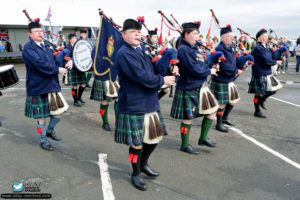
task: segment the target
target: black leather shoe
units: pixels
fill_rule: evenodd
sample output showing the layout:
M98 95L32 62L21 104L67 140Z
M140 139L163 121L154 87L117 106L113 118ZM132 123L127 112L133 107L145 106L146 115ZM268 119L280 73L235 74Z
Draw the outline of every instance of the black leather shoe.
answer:
M229 119L221 121L224 123L222 124L226 124L230 126L235 126L234 122L233 124L232 122L233 121L231 121Z
M83 106L85 103L86 102L81 99L83 98L79 98L78 101L80 101Z
M51 138L52 139L56 141L61 141L62 139L54 133L56 132L54 131L50 132L52 133L46 133L46 136Z
M139 190L144 191L148 188L147 187L144 181L141 177L137 175L138 176L132 176L131 178L132 182L136 189L137 188Z
M73 105L77 107L82 107L80 103L77 101L76 103L75 101Z
M180 150L187 153L192 154L199 154L199 152L196 148L195 150L191 145L186 146L188 147L183 147L181 146Z
M47 141L42 142L40 143L40 147L45 150L52 151L54 150L50 143Z
M265 106L265 101L262 101L260 104L260 105L264 110L268 110L267 109Z
M222 124L217 124L216 127L216 129L222 132L228 132L228 128L227 128Z
M112 129L108 123L104 123L102 127L103 129L108 131L112 131Z
M211 141L207 138L206 140L200 140L199 138L198 143L198 145L202 146L215 147L217 146L216 143L215 143Z
M152 169L147 165L146 164L143 168L141 165L141 172L142 172L149 176L150 177L155 177L159 176L159 172L156 171Z
M255 112L254 115L255 116L261 118L266 118L265 114L264 116L263 114L263 112L262 114L259 110L259 112Z

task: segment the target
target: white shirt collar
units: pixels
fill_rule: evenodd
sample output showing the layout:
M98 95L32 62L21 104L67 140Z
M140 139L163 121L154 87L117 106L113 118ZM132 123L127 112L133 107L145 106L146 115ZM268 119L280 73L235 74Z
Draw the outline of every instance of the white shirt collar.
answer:
M37 45L41 47L41 44L45 45L44 44L43 40L42 42L41 42L34 41Z

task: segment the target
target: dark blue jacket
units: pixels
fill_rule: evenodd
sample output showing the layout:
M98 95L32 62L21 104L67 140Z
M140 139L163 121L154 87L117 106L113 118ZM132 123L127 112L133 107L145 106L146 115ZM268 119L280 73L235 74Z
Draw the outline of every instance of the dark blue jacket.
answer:
M158 93L159 88L163 85L164 81L163 77L156 72L148 56L144 52L144 56L140 55L134 48L127 43L125 43L119 50L117 54L116 67L117 67L120 86L120 89L118 93L118 113L129 114L143 114L159 110ZM142 51L145 52L145 48L142 44Z
M198 47L194 45L190 45L189 43L184 40L183 39L182 43L179 48L177 56L180 62L178 64L180 76L179 76L177 81L176 88L181 89L189 90L198 88L207 80L207 76L210 75L211 72L204 62L204 57L202 56L198 50ZM203 61L197 60L197 55L202 57Z
M31 40L25 44L23 52L23 59L25 63L26 69L26 90L27 96L39 95L44 94L51 92L57 91L61 91L61 88L59 84L58 75L59 69L55 62L54 57L48 43L44 42L45 46L45 50L41 47L36 44L33 40Z
M236 61L235 56L236 52L234 51L232 46L227 47L223 42L220 42L216 48L214 49L217 51L219 51L223 53L226 59L225 61L220 63L219 65L220 67L220 71L218 72L217 73L218 76L213 76L212 80L220 82L226 83L234 81L234 79L238 71L238 69L236 65Z
M272 74L271 66L275 65L276 64L276 60L273 59L271 50L267 47L265 48L260 41L254 48L252 52L252 54L254 58L254 63L252 66L252 75L256 77L262 76L266 76Z

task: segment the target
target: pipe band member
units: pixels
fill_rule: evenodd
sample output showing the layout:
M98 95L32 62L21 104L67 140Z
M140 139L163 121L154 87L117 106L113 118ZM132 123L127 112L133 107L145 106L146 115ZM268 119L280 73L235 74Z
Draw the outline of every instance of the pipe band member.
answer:
M53 149L47 138L49 137L54 140L59 141L62 139L55 134L54 128L61 119L61 114L55 115L51 115L51 111L57 107L68 107L64 99L56 93L61 91L58 78L58 74L65 75L68 69L57 67L51 50L48 43L43 40L43 32L41 26L38 22L32 22L28 25L30 41L25 44L23 52L23 58L26 68L26 91L25 116L36 119L37 124L36 125L38 134L40 135L40 145L42 149L52 151ZM47 128L45 118L50 117L50 121ZM54 91L55 95L52 95ZM51 95L49 100L49 94Z
M215 50L223 53L226 59L225 61L219 64L220 67L217 73L218 76L214 76L211 83L210 88L212 92L218 101L219 105L219 108L217 112L217 120L216 129L222 132L228 132L228 128L223 125L223 123L231 126L235 125L230 121L228 117L234 106L239 100L239 95L237 90L234 84L234 82L236 75L241 75L243 72L243 70L237 68L236 59L235 57L236 53L232 45L233 40L234 36L230 24L225 27L221 28L220 34L221 38L221 42L218 45Z
M74 101L73 105L77 107L83 107L81 106L85 104L85 102L82 98L82 95L86 87L86 79L85 72L82 72L77 69L73 64L72 68L68 70L67 74L68 82L69 83L65 85L70 85L72 86L71 93ZM72 60L73 57L73 50L74 46L77 41L76 34L76 32L74 32L68 35L69 43L66 47L71 53L70 56ZM79 84L79 88L78 86Z
M180 76L177 81L176 88L171 111L171 117L175 119L179 119L183 120L180 127L181 141L182 141L180 150L190 154L197 154L200 152L189 144L189 136L193 120L196 118L204 116L202 121L201 134L197 144L204 145L215 148L216 144L207 138L208 133L215 118L215 113L207 115L201 115L199 112L199 102L200 90L202 86L206 81L209 75L215 75L217 70L216 68L209 69L204 62L204 56L200 53L196 44L199 39L199 31L200 23L182 23L183 30L179 44L178 53L179 64L178 64Z
M248 93L252 93L255 94L253 101L255 109L254 116L261 118L267 118L261 111L260 107L266 109L264 104L267 98L276 93L276 91L267 91L268 85L271 86L267 79L268 76L272 75L271 67L277 64L282 66L282 60L275 60L272 56L272 52L268 46L267 47L268 37L267 30L261 29L256 35L257 43L252 52L254 59L254 63L252 66L252 77L250 82L249 87Z
M117 79L117 70L115 67L111 67L108 73L107 73L103 75L99 76L94 73L94 79L91 92L90 99L96 101L100 102L100 107L99 114L101 115L103 123L102 126L103 129L108 131L112 131L108 118L108 112L109 104L113 99L114 101L114 105L115 119L117 119L117 112L118 96L119 84ZM93 60L95 59L95 55L96 47L94 47L92 52L92 56ZM111 80L111 76L116 77L114 81Z
M131 19L124 20L122 35L125 44L118 50L116 64L118 72L120 87L118 95L118 116L116 120L115 142L129 145L129 155L128 160L131 162L133 171L131 178L133 185L140 190L146 190L147 187L140 174L142 172L151 177L156 177L160 174L149 167L148 160L151 154L163 137L163 128L161 122L162 119L157 112L160 108L158 98L158 90L163 84L168 85L175 85L175 76L167 76L163 77L156 72L149 58L145 52L145 46L140 44L142 25L135 20Z

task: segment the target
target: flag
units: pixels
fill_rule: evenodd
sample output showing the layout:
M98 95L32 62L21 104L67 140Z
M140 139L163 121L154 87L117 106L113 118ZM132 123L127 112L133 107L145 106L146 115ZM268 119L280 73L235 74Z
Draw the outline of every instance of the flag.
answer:
M92 56L94 60L94 64L93 64L95 76L96 80L98 78L97 77L106 75L108 72L110 76L110 80L114 82L116 80L117 74L117 70L115 66L116 56L117 52L124 42L123 42L121 33L109 22L104 18L102 18L101 21L98 33L97 44L93 51Z
M9 37L8 30L6 29L1 29L0 32L0 41L9 41Z
M48 13L46 18L45 21L50 21L51 15L52 17L51 8L49 7Z

